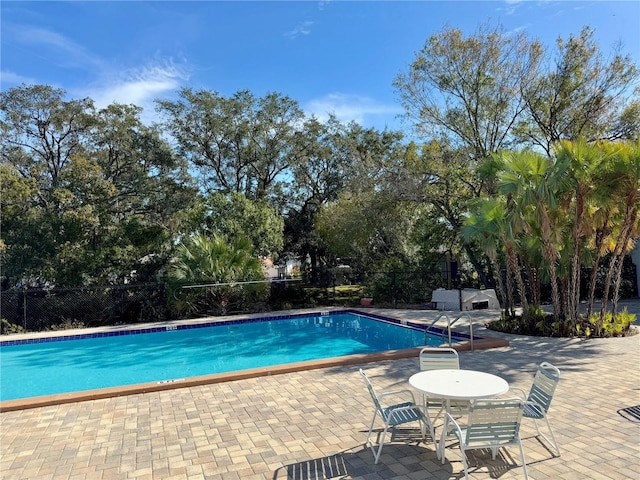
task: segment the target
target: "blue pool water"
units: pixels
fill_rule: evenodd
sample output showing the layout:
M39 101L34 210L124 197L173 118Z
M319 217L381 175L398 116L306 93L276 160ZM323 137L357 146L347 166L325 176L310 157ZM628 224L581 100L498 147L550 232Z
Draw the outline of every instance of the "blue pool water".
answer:
M351 313L332 312L308 316L280 317L276 319L257 319L201 325L184 325L131 332L121 332L117 335L72 339L50 339L46 342L19 344L0 343L0 400L7 400L150 382L160 382L175 379L354 354L359 354L414 347L424 345L424 333L415 325L406 326ZM436 336L427 342L434 345L442 343L441 336Z

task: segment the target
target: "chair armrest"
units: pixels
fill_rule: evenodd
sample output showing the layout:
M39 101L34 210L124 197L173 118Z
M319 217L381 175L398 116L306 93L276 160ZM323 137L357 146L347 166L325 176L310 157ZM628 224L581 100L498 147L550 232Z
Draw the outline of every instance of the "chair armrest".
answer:
M450 423L451 424L452 424L451 428L447 428L443 428L443 436L444 436L448 435L451 431L452 433L454 429L457 430L460 435L462 434L462 430L460 426L453 416L448 412L445 412L445 425L448 427Z
M446 458L446 450L445 445L446 437L452 433L456 434L460 442L462 442L462 430L460 426L451 414L445 411L444 420L444 424L442 430L440 442L438 447L441 452L441 460L444 465Z
M517 387L514 387L510 386L509 389L508 393L512 393L510 392L515 391L522 396L519 398L522 400L526 400L527 396L527 394L525 390L521 388Z
M396 396L401 396L407 394L411 397L413 403L416 403L415 400L414 392L408 389L402 389L400 390L384 392L378 395L378 398L381 399L387 396L398 395Z
M524 405L532 408L538 412L540 416L544 417L546 415L546 411L543 407L543 406L538 403L534 401L526 400L525 402L524 400Z

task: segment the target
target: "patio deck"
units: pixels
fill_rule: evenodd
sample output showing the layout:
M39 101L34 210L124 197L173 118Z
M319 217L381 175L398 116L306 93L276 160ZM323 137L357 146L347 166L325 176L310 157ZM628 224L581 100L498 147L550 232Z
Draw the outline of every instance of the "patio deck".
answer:
M0 413L0 479L218 479L222 480L285 479L309 480L327 478L374 480L464 479L458 448L449 450L444 466L437 459L431 442L406 444L403 440L385 445L379 464L374 466L372 453L364 444L372 410L370 397L358 373L359 365L349 365L207 385ZM499 374L511 384L528 390L538 363L545 360L557 365L563 374L549 415L563 453L557 458L536 438L532 423L525 422L521 431L531 479L640 479L640 336L591 340L544 338L503 335L511 341L509 347L460 353L461 367ZM493 462L489 452L470 453L470 477L474 479L523 479L516 449L506 449ZM408 377L418 369L417 357L362 365L379 389L406 387ZM498 312L472 311L475 333L482 336L484 322ZM410 319L425 317L425 311L385 310L384 314ZM394 439L402 440L402 430Z

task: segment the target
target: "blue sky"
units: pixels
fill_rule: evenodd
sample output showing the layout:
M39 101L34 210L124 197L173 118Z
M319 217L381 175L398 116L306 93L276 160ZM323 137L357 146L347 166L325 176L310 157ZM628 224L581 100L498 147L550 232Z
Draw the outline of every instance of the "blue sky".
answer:
M112 102L133 103L145 108L144 120L154 120L153 99L173 99L181 87L212 90L226 96L245 88L260 96L276 91L295 99L306 112L324 119L330 111L344 121L354 120L368 127L397 129L404 128L398 116L403 112L391 82L406 70L429 36L450 25L472 35L482 23L501 24L506 32L524 31L552 48L557 36L577 35L585 25L592 27L603 53L611 53L616 42L622 42L624 52L640 65L640 2L636 1L393 1L261 1L257 2L185 1L113 1L107 2L1 1L1 28L0 89L5 90L23 83L51 85L66 90L70 98L92 97L100 108Z

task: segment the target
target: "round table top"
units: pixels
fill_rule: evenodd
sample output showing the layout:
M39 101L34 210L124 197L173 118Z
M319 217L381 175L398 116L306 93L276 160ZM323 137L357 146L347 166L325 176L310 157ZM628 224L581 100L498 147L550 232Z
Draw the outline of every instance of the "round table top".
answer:
M440 369L436 370L422 371L411 376L409 380L410 385L429 396L440 398L469 400L494 397L506 393L509 389L508 383L500 377L492 374L471 370L459 370Z

